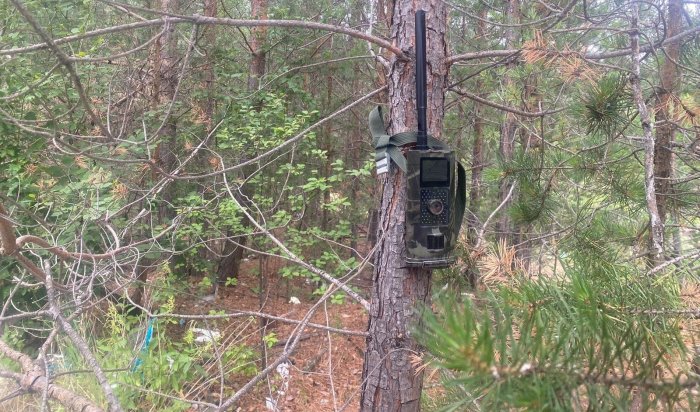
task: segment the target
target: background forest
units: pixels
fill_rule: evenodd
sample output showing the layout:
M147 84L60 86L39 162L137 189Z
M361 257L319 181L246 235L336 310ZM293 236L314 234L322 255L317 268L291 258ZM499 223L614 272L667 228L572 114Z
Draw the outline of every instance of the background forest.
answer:
M697 410L700 402L700 346L697 342L700 298L700 3L693 0L424 0L420 1L170 0L6 0L0 5L0 410L166 410L317 411L366 410ZM412 108L414 96L400 94L400 82L411 82L413 51L400 34L412 31L414 7L428 10L431 133L453 147L468 173L468 202L454 267L404 274L382 260L405 252L386 247L388 225L403 226L380 201L399 171L378 176L367 116L376 105L387 107L385 121L393 133L416 129L398 118L397 99ZM426 296L383 300L381 278L395 273L423 278ZM386 340L377 331L377 312L394 312L405 329Z

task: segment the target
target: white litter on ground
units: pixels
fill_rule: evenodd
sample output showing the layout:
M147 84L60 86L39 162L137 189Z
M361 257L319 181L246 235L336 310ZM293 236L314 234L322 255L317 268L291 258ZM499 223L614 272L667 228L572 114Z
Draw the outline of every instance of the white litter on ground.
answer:
M288 390L290 378L290 363L286 362L282 362L276 367L276 371L280 376L282 380L282 384L280 388L276 391L277 397L275 398L269 396L265 398L266 402L266 409L275 412L279 412L278 405L278 399L283 399L286 392Z
M200 328L192 328L192 331L197 335L194 341L201 344L208 343L212 343L219 340L222 334L217 330L211 330Z

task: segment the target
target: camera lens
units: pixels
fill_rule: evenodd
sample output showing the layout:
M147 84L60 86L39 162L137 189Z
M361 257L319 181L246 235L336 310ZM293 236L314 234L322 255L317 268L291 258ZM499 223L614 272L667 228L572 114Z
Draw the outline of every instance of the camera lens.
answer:
M444 205L442 201L438 199L434 199L429 202L428 206L428 210L434 215L439 215L443 212L444 208Z

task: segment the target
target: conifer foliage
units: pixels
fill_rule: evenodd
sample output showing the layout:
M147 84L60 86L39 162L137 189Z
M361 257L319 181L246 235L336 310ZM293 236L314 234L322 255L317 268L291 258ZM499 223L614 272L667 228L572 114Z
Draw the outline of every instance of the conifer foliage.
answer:
M507 410L513 409L565 411L570 410L631 410L635 402L645 410L693 410L697 405L697 388L700 378L691 367L678 319L669 315L680 305L678 285L672 278L650 278L628 267L617 265L587 252L575 257L561 278L528 279L520 274L510 286L496 288L473 299L450 296L440 303L439 315L427 314L426 328L421 332L421 340L434 356L433 363L452 372L446 382L452 389L446 410Z
M699 410L700 404L700 357L697 333L700 310L700 13L697 0L307 0L7 0L0 7L0 410L21 410L22 402L42 410L311 410L416 411L421 409L583 411ZM469 199L454 267L438 270L405 267L405 177L397 166L378 177L366 114L382 104L388 134L416 131L414 75L414 17L418 8L427 11L428 132L451 148L467 170ZM300 365L302 349L313 353L307 365Z

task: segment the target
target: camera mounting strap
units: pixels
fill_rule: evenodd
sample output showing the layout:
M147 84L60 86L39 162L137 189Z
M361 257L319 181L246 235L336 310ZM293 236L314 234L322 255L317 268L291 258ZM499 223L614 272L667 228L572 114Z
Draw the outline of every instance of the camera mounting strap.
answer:
M369 127L373 138L373 142L375 149L375 159L377 167L377 174L381 174L388 171L390 161L393 161L404 173L407 171L405 158L401 152L400 147L417 142L417 132L404 132L393 135L386 134L384 123L382 117L382 110L379 105L369 113ZM442 142L428 135L428 145L430 149L444 150L449 149Z
M375 149L375 159L377 167L377 175L388 172L391 160L405 173L407 171L406 160L400 148L408 144L416 143L417 139L417 132L404 132L393 135L387 135L382 116L382 106L378 106L369 113L369 127L373 138L373 142ZM466 206L466 172L461 163L457 162L457 192L455 208L456 216L456 221L461 224ZM436 150L450 150L445 144L428 134L428 148ZM459 226L457 226L457 233L459 230Z

